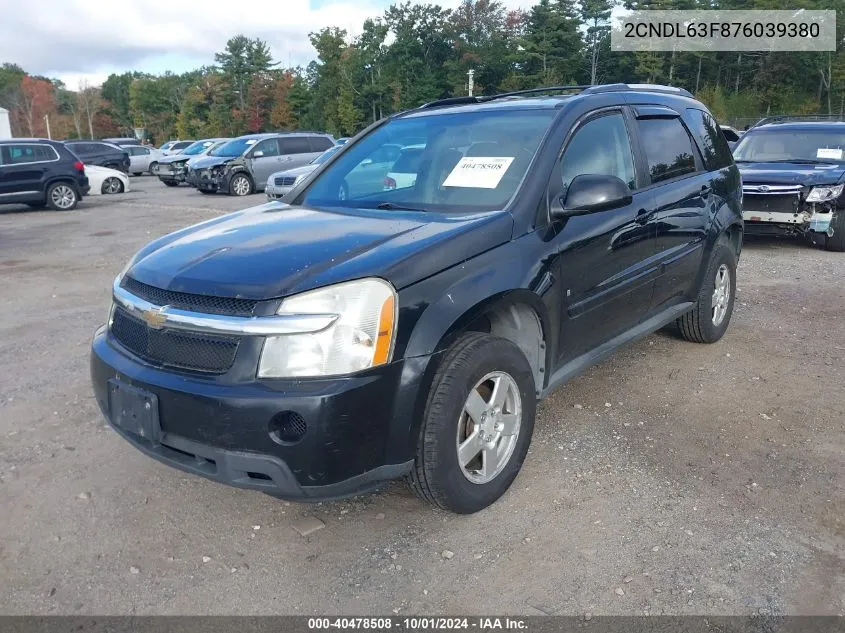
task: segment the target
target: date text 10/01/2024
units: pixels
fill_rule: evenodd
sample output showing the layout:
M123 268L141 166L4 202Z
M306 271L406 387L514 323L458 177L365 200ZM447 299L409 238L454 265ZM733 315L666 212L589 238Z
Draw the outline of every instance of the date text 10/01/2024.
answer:
M459 617L421 617L365 617L309 618L307 624L309 630L324 630L337 629L360 630L388 630L393 628L413 631L428 630L468 630L472 629L484 631L491 630L524 630L528 628L526 621L517 618L503 617L477 617L473 618Z

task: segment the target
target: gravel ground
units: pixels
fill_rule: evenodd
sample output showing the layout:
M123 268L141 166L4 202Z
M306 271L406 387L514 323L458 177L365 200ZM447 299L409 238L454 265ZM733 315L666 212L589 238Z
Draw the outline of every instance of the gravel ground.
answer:
M510 492L489 510L465 518L427 508L399 483L378 494L342 502L303 506L227 487L176 471L143 456L107 428L93 399L88 376L88 348L93 331L106 318L112 278L136 249L161 234L264 198L208 197L188 188L168 189L151 178L133 178L133 192L117 197L89 198L73 213L49 213L6 207L0 217L0 497L0 614L406 614L410 613L615 614L841 614L845 611L845 495L845 390L845 257L784 240L748 242L740 263L737 307L727 337L713 346L690 345L666 330L627 348L557 391L540 406L530 457Z

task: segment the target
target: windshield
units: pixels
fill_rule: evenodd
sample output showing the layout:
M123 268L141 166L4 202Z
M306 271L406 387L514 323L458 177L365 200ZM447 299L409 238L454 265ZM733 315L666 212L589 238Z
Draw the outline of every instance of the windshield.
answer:
M472 211L503 208L516 192L540 143L557 111L549 109L509 110L476 111L441 114L425 112L389 121L358 141L321 172L306 192L304 203L309 206L335 206L365 208L404 208L416 210ZM403 170L401 178L396 175L396 166Z
M837 129L800 129L772 129L751 131L742 138L734 149L734 157L737 162L845 162L845 132L841 132Z
M173 146L175 142L171 141L163 144L160 148L160 150L166 150Z
M327 160L340 149L341 149L342 145L335 145L324 152L312 161L311 160L311 164L318 165L323 164Z
M259 139L253 138L239 138L230 141L213 150L209 154L210 156L229 157L237 157L242 155L253 145L257 143Z
M183 150L182 155L196 155L200 154L207 148L213 144L211 141L199 141L192 144Z

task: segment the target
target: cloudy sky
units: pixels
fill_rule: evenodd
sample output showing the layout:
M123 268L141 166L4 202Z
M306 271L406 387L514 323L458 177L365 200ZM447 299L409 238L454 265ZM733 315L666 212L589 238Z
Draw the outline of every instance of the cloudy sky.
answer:
M354 35L359 33L364 20L381 14L392 0L27 0L0 0L0 62L15 62L29 72L61 79L72 89L82 80L98 85L111 73L132 70L154 73L170 70L177 73L212 63L215 52L223 49L228 38L239 32L251 37L259 37L269 42L276 60L284 66L307 63L314 55L306 34L325 26L339 26ZM501 0L508 8L529 7L535 0ZM460 0L438 0L442 7L455 7Z

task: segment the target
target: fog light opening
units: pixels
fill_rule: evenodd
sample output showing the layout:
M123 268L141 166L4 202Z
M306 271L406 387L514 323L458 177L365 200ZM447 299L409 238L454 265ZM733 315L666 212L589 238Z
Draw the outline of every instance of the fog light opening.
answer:
M277 414L270 419L269 426L269 433L271 438L276 442L280 444L292 444L301 440L305 435L307 431L307 425L302 416L295 412L291 411L285 411Z

